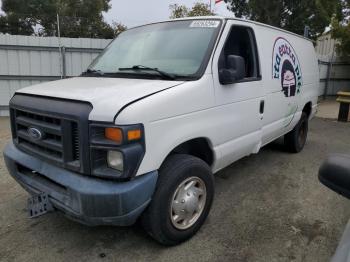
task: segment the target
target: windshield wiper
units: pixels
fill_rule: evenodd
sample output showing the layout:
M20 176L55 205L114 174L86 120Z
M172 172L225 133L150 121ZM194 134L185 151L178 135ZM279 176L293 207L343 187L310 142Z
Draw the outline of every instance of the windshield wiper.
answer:
M103 74L105 73L100 70L88 69L80 75L84 76L87 75L92 74L101 75L99 76L105 75Z
M162 71L157 68L154 68L141 65L134 65L136 66L121 68L119 68L119 71L126 71L130 70L139 71L145 70L143 71L153 71L158 73L162 76L167 79L174 80L175 80L176 77L173 75L166 72Z

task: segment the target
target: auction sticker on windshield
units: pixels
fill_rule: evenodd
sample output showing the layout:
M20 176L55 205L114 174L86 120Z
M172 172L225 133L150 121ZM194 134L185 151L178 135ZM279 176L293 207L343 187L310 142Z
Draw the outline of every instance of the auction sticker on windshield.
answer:
M220 22L221 21L207 20L200 20L196 21L193 21L190 26L190 27L195 28L217 28L219 26Z

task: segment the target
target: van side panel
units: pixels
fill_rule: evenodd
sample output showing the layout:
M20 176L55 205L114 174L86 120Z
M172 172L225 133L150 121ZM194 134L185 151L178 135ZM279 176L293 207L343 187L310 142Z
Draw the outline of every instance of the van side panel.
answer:
M242 125L242 112L251 112L251 103L247 103L243 101L232 104L227 104L219 106L215 106L215 98L212 78L212 74L207 74L200 80L193 82L188 82L146 98L135 103L126 108L116 119L116 124L120 125L143 122L145 127L145 131L146 153L138 171L136 175L141 175L148 172L148 170L157 170L161 165L169 153L176 147L184 142L196 138L206 138L214 153L214 162L212 167L213 173L228 165L233 161L252 153L256 147L256 141L260 141L260 132L247 132L247 130L253 130L257 120L247 121ZM258 98L251 100L252 103L258 101ZM231 139L233 133L237 139ZM259 108L254 109L258 112Z
M301 37L268 27L257 25L256 34L261 61L261 65L263 81L262 85L266 96L264 118L262 134L262 144L264 145L274 140L292 130L301 117L301 112L306 103L311 102L315 108L317 102L319 83L319 76L317 60L312 42ZM282 79L282 65L285 60L290 60L292 65L297 66L299 63L302 84L300 88L300 92L292 96L287 97L282 88L285 79ZM278 73L279 78L275 78L276 69ZM281 56L278 52L287 53ZM297 78L296 72L294 77ZM283 50L285 47L287 51Z

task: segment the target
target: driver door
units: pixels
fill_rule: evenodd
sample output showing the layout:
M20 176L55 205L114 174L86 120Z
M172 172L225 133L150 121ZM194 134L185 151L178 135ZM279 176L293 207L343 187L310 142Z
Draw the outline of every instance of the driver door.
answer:
M214 80L216 105L218 109L219 126L218 131L220 133L219 142L219 151L221 155L221 162L217 164L222 168L239 159L252 153L256 153L260 150L262 135L262 124L264 116L264 110L265 100L261 80L258 50L255 38L254 25L247 26L247 24L228 20L215 54L213 62L213 76ZM220 83L219 71L224 68L228 69L227 57L231 55L243 57L245 64L245 78L230 84L224 85Z

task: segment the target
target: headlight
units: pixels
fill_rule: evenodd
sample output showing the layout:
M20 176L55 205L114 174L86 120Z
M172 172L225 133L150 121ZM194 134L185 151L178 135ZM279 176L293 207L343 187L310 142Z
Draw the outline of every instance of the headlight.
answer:
M135 176L143 158L146 150L145 145L145 141L144 128L142 124L124 125L115 125L112 123L94 122L90 124L90 142L91 174L97 177L112 179L117 179L122 181L131 179Z
M121 152L117 151L108 151L107 155L107 159L108 165L109 167L119 171L122 172L123 172L124 164L123 155Z

